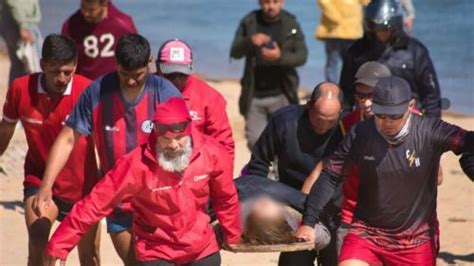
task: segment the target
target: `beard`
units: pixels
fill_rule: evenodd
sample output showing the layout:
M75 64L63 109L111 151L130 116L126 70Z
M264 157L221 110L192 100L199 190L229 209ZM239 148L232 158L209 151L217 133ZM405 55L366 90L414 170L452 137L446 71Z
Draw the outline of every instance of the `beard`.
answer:
M156 144L156 154L158 163L160 167L164 170L168 172L182 172L188 167L191 155L192 155L192 151L191 138L187 137L186 141L184 146L173 152L173 156L169 154L171 154L170 150L166 149L162 149Z

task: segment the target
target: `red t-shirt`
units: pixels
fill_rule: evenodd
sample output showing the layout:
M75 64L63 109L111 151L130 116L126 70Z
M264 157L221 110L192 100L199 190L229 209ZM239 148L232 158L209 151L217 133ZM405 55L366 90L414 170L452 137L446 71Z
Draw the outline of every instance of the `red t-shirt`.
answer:
M20 120L24 128L28 146L24 167L25 177L24 186L40 186L50 149L79 97L91 81L79 75L74 75L64 94L57 99L50 98L43 88L40 81L42 74L38 73L21 77L15 80L8 92L3 111L3 119L8 122L15 122ZM89 138L81 137L76 143L66 165L59 174L53 187L53 195L69 203L73 203L79 200L89 192L98 180L97 165L95 158L93 141Z
M116 69L115 50L118 41L123 35L131 33L136 33L137 31L132 19L127 15L116 8L113 4L109 3L107 17L97 24L87 23L79 10L63 23L62 34L70 37L76 42L78 49L78 64L76 73L83 75L93 80L104 74L114 71Z

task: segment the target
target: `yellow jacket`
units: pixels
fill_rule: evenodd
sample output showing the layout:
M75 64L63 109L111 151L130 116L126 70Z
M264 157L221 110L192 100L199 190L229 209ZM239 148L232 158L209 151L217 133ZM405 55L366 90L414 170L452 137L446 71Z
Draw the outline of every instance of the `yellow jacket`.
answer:
M363 34L362 23L362 5L367 5L370 0L316 0L321 9L321 18L320 23L316 30L316 38L321 39L335 38L338 39L347 39L352 40L361 38Z

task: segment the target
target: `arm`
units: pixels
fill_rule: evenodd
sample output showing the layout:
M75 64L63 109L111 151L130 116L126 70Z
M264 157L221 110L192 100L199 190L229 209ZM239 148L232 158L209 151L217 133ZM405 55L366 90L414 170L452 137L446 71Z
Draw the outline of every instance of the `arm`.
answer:
M405 19L409 19L407 18L414 19L415 17L415 8L413 4L412 0L400 0L402 8L404 12L404 15Z
M87 232L91 226L98 222L102 218L111 213L116 205L125 197L139 190L139 182L133 170L135 167L130 157L120 159L114 168L107 173L102 180L98 183L87 197L76 203L71 211L53 234L47 246L47 252L50 257L58 258L64 261L70 252L77 244L80 240L83 234Z
M227 114L226 109L226 101L220 94L218 98L217 96L212 103L208 107L206 114L205 134L213 137L221 144L222 144L229 153L232 164L234 162L235 152L235 145L232 133L232 131Z
M331 0L317 0L317 2L321 9L321 16L323 16L328 19L331 23L338 24L343 18L334 2Z
M474 181L474 153L472 152L467 152L469 153L464 153L461 157L459 161L460 164L462 169L466 175L470 178L471 181Z
M134 22L132 18L131 17L128 26L129 24L129 32L132 33L138 33L137 29Z
M323 158L326 158L333 154L337 149L339 145L342 141L344 136L342 129L342 123L337 123L334 128L332 134L331 138L325 148L323 154ZM316 166L310 174L306 179L301 189L302 193L309 194L311 189L311 188L320 175L323 168L323 160L320 160Z
M235 36L231 46L231 50L230 54L232 58L239 59L243 57L252 53L254 49L251 41L251 37L247 31L247 29L245 23L245 17L240 23L240 24L235 34Z
M428 130L427 134L431 135L432 143L433 147L437 148L443 152L451 151L458 155L461 154L470 154L474 149L474 131L467 131L455 125L445 122L440 119L432 118L428 122L432 125L426 130Z
M20 29L28 29L28 23L36 22L37 24L41 18L41 14L39 10L39 6L37 1L10 0L6 0L7 4L10 8L13 19L16 21Z
M277 133L275 118L272 118L260 136L255 145L252 151L251 158L248 164L246 173L250 175L254 175L264 177L268 176L269 169L278 153L278 150L281 145Z
M415 17L415 9L413 5L412 0L401 0L401 5L404 12L404 24L405 28L409 34L412 30Z
M340 77L340 87L343 92L344 99L343 106L344 111L352 111L353 107L355 103L353 88L353 84L355 80L354 76L355 76L357 69L355 69L353 57L351 55L349 51L343 58L343 64Z
M63 26L62 24L61 34L65 36L71 37L71 36L69 28L69 20L65 21L67 22L64 22Z
M423 110L426 116L437 117L441 117L441 96L439 84L436 72L433 65L431 60L427 49L423 45L421 48L417 48L415 77L415 81L417 85L419 92L419 99L421 103L424 110Z
M43 211L48 208L52 198L52 188L57 177L66 164L77 140L79 139L81 135L69 126L64 126L63 128L57 137L50 151L46 165L45 170L40 188L36 196L33 201L33 208L40 217L43 215Z
M16 123L12 123L8 122L3 119L0 123L0 173L6 174L5 170L3 167L3 162L1 159L1 157L5 151L14 133L16 125Z
M34 38L29 28L32 23L38 24L41 18L41 14L39 9L39 5L37 1L8 0L6 0L7 4L10 8L12 16L18 25L19 29L19 33L22 40L26 42L33 42Z
M311 241L315 241L314 226L319 220L324 207L331 199L336 190L337 186L343 181L343 172L344 166L351 156L351 150L356 134L355 128L353 128L350 134L346 136L341 144L334 154L330 156L328 162L325 166L320 176L312 187L306 203L305 210L303 216L302 226L297 230L296 235L298 238Z
M282 36L288 39L284 42L282 46L281 51L280 65L285 66L293 67L300 66L305 64L307 59L308 53L307 47L305 41L304 35L299 24L295 21L294 27L291 31L289 36Z
M474 166L474 157L473 153L474 149L474 131L466 131L454 125L445 122L439 119L432 119L433 126L428 130L433 139L432 145L439 148L443 152L452 151L456 154L463 154L459 161L462 169L471 180L473 180Z
M81 135L90 135L92 132L92 105L91 92L92 88L89 86L81 95L62 130L57 137L52 147L46 163L45 170L40 188L33 202L33 208L37 214L41 216L44 209L48 207L51 201L52 195L51 189L57 176L63 168L67 162L71 153L75 143Z
M8 89L5 101L3 108L3 115L2 119L0 123L0 156L2 156L9 144L14 133L17 121L19 120L20 116L18 108L20 95L17 93L20 91L15 82L14 82L12 86Z
M233 166L229 162L229 156L226 150L222 149L219 149L219 154L215 156L214 161L215 169L211 175L210 184L210 191L211 205L216 215L224 234L224 239L226 244L237 244L240 240L241 229L240 226L240 215L238 194L234 183L232 170Z
M320 161L313 170L310 174L306 179L300 191L306 194L309 194L311 189L313 185L316 181L320 175L321 172L323 168L323 164L322 161Z

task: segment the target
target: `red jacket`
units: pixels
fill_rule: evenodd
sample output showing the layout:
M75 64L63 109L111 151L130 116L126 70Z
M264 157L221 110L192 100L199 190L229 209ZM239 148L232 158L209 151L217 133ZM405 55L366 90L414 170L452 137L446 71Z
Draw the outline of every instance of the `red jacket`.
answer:
M228 153L211 137L206 136L194 129L192 133L193 153L188 167L182 176L162 170L155 159L155 145L153 141L134 150L120 159L85 199L77 203L53 235L47 247L47 251L50 255L64 260L86 231L103 217L111 213L114 207L125 197L130 196L133 210L133 232L137 259L143 262L161 259L181 264L193 262L218 251L219 246L214 233L209 223L210 218L205 210L210 196L212 206L223 229L225 242L229 244L238 243L241 232L239 218L239 202L232 176L231 166Z
M221 94L202 80L193 75L190 75L182 92L182 95L185 100L195 127L200 131L205 134L213 137L226 148L231 156L232 163L234 161L235 147L232 132L226 112L226 101Z

